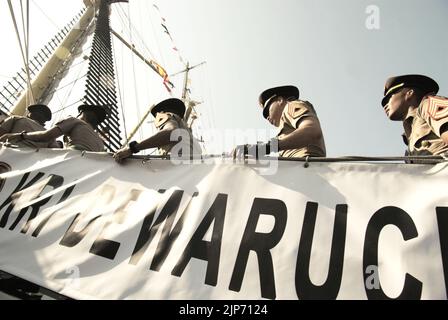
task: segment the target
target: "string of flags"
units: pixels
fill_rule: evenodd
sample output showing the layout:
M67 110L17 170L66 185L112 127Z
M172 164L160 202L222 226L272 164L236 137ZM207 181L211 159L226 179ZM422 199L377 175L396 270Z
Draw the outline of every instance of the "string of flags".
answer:
M173 92L170 90L174 88L174 86L168 78L168 74L165 69L161 66L155 61L154 60L150 60L149 62L151 66L163 79L163 84L169 93Z
M166 33L170 40L171 40L173 52L174 50L177 54L181 63L184 65L187 65L182 57L180 52L175 43L175 42L170 33L167 26L166 20L162 15L157 5L153 4L153 6L157 11L161 19L161 25L163 29L163 32Z

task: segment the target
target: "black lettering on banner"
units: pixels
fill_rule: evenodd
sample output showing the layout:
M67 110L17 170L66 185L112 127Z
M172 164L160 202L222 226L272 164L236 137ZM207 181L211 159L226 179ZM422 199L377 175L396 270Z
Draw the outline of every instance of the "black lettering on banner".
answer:
M126 214L125 207L132 201L136 201L141 194L142 190L132 189L127 195L127 197L122 204L116 211L113 215L111 221L107 221L104 226L98 237L94 242L90 250L90 253L110 259L114 259L118 250L120 246L120 243L104 238L104 235L107 229L112 223L116 223L121 224L123 221Z
M439 237L441 249L442 262L444 275L445 285L445 290L448 297L448 207L436 207L437 221L438 223Z
M170 274L180 277L191 259L192 258L196 258L208 262L206 274L205 283L212 286L216 286L217 282L220 258L221 247L227 201L228 195L220 193L217 196L215 200L200 224L187 245L180 259ZM211 241L204 241L203 239L210 227L214 221Z
M185 217L183 212L178 221L172 230L171 229L172 222L169 224L166 222L163 229L162 234L155 252L150 268L152 270L159 271L163 264L171 249L173 245L180 233L182 229ZM198 195L198 192L194 192L184 212L186 212L191 203L191 200ZM176 215L173 215L173 222Z
M103 215L100 214L90 220L82 230L78 231L74 231L83 216L88 216L91 211L96 208L101 208L112 200L115 194L115 186L105 184L99 191L99 195L95 194L90 198L95 200L92 205L84 214L80 213L76 214L76 215L68 229L65 233L59 244L67 247L71 247L75 246L84 239L90 229L92 224L99 218Z
M343 271L343 267L345 247L347 222L347 205L344 204L336 205L331 250L329 264L329 269L326 281L321 285L314 285L309 276L310 260L318 207L318 203L312 202L307 202L301 236L299 246L296 267L295 280L296 292L299 299L336 299L340 288Z
M22 177L22 178L17 186L14 190L9 196L0 206L0 212L2 211L1 210L8 206L5 211L0 221L0 228L4 228L6 225L8 221L9 216L11 213L14 207L13 200L15 199L15 195L16 193L28 188L34 184L42 178L45 174L41 172L37 173L29 182L27 182L28 176L29 178L31 172L26 172Z
M159 241L159 245L153 258L158 260L157 266L154 266L155 268L160 267L168 254L173 242L177 237L183 224L184 215L181 216L173 231L171 232L173 223L178 209L181 202L184 191L182 190L175 190L168 200L153 225L152 223L155 214L159 206L157 206L147 214L143 222L137 241L131 257L129 263L135 265L138 263L153 239L161 224L164 223L162 234ZM163 244L164 239L167 243ZM167 249L160 249L164 247Z
M4 162L0 162L0 174L11 171L11 166L8 164ZM0 179L0 193L3 188L4 184L6 180L7 179L1 178Z
M39 235L43 228L48 222L51 218L56 212L57 211L54 211L42 220L33 232L32 235L33 237L37 237ZM66 189L61 197L57 203L58 204L59 204L65 201L71 194L76 186L77 185L72 185Z
M68 229L61 240L59 244L68 247L73 247L76 245L85 237L89 230L91 225L101 216L99 215L90 220L86 225L81 231L75 232L74 230L81 219L82 215L79 212L75 217Z
M387 206L377 210L370 220L367 227L364 244L363 263L363 267L364 285L367 281L369 276L365 271L370 266L378 266L378 245L380 233L384 227L390 224L399 228L405 241L417 237L418 233L415 225L409 214L400 208L392 206ZM402 291L396 299L409 299L416 300L421 298L422 288L422 282L406 272L404 286ZM386 295L382 288L380 283L378 289L374 288L371 289L365 288L368 299L379 299L383 300L391 298Z
M28 210L31 207L31 212L29 216L28 220L21 230L21 233L26 234L30 227L31 223L37 215L41 208L51 200L52 196L48 196L35 203L30 206L24 207L20 212L18 216L14 222L8 230L14 230L17 225L21 220ZM51 188L56 189L62 185L64 181L63 177L56 175L50 175L48 181L41 181L45 184L41 189L38 195L34 196L36 198L40 197L45 187L48 186L53 187Z
M257 254L260 277L261 295L263 298L274 299L276 298L275 282L272 257L270 251L273 248L278 244L282 237L286 226L287 218L287 209L285 203L278 199L255 198L250 212L248 220L241 243L232 275L229 289L233 291L240 291L242 284L245 272L250 251L254 251ZM259 218L261 214L274 216L275 221L273 229L270 233L259 233L255 232Z

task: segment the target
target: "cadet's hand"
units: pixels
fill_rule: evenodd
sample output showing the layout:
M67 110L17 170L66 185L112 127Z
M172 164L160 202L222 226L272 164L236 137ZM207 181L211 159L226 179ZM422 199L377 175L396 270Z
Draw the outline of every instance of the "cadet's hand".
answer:
M0 137L0 142L4 142L6 141L11 142L9 143L16 142L22 140L21 134L19 133L7 133L9 134L4 134L4 135Z
M244 159L246 155L250 155L256 157L254 158L258 158L258 147L262 145L252 144L246 144L244 145L239 145L233 149L232 153L233 159Z
M125 158L127 158L133 154L129 147L123 147L123 148L117 151L113 156L116 162L121 164Z
M250 155L256 158L257 160L260 156L261 157L265 156L270 153L270 143L262 143L258 144L253 144L239 145L233 150L232 155L234 159L238 158L239 159L244 159L245 155Z

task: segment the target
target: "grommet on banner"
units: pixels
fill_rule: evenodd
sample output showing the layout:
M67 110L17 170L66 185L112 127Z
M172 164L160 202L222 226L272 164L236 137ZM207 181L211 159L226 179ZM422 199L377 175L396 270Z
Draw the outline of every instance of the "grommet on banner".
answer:
M309 167L309 156L306 156L305 159L304 167L307 168Z

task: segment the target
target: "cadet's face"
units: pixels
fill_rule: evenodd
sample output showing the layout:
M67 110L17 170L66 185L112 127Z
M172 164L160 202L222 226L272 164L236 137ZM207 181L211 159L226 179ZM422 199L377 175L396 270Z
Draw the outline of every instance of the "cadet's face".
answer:
M280 121L281 117L285 104L283 103L283 99L278 99L278 98L271 102L269 109L268 121L273 125L277 127L280 125Z
M383 107L386 113L390 120L397 121L401 121L405 119L407 113L407 109L405 97L407 90L399 90L391 96L387 104Z
M93 123L97 122L97 120L96 113L92 111L88 110L84 110L81 115L81 119L87 122L92 124Z
M28 112L27 117L31 119L41 123L45 123L46 122L43 115L41 113L37 112Z

